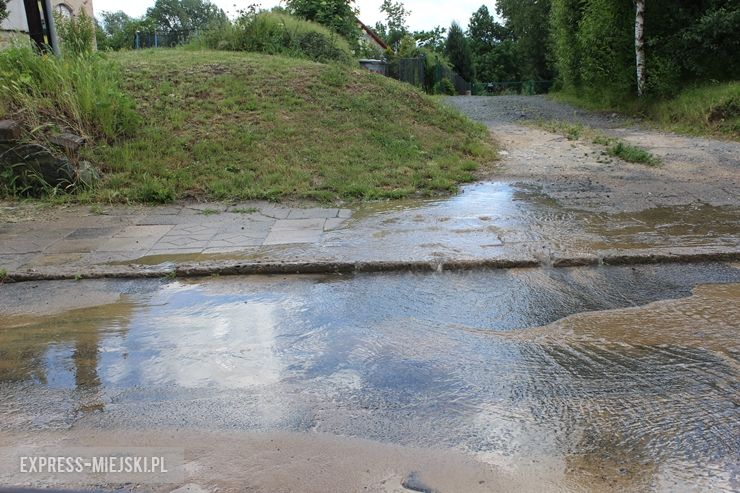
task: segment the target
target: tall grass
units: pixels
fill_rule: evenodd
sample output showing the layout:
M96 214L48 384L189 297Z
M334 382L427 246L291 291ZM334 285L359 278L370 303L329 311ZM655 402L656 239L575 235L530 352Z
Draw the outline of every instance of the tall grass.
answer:
M663 125L683 132L696 133L702 129L708 129L715 133L724 135L740 140L740 82L735 81L726 83L709 85L688 89L680 93L676 98L655 104L651 109L650 113L653 118Z
M0 52L0 92L2 96L2 114L20 120L29 131L33 132L50 126L65 127L89 138L112 141L119 137L132 134L137 127L139 118L135 110L133 99L124 93L120 86L121 74L117 65L96 54L69 55L59 58L49 55L39 55L30 47L19 46Z
M285 14L273 12L245 13L233 23L222 24L201 34L190 47L202 47L223 50L255 52L301 58L325 63L330 62L353 63L354 59L350 46L346 39L322 25Z
M740 82L732 81L721 83L714 83L685 89L672 98L660 99L647 97L643 100L615 96L604 93L597 97L588 94L567 92L551 93L551 98L593 110L615 111L645 118L665 129L695 135L713 135L740 140Z

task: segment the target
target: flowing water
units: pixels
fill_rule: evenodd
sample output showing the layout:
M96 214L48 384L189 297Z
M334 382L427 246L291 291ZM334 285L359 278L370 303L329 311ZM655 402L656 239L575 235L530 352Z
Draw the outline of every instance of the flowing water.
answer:
M4 317L0 322L0 413L5 431L67 430L82 426L94 429L158 429L275 432L319 432L409 446L454 449L505 470L516 470L525 464L546 463L557 471L552 489L592 489L596 486L622 491L737 490L740 450L738 387L740 270L728 265L534 269L459 273L209 279L204 281L94 281L0 286ZM24 309L40 298L48 301L34 313Z

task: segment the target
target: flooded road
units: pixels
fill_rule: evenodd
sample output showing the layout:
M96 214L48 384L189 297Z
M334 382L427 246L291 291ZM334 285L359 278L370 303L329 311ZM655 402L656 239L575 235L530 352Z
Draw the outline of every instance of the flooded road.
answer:
M339 484L347 491L414 491L413 481L426 486L418 491L495 490L496 479L508 475L519 479L499 487L536 491L731 491L739 489L740 430L738 388L740 270L725 264L608 267L339 276L220 278L198 281L99 281L28 283L0 286L0 414L5 442L76 440L98 434L107 440L144 437L210 444L220 452L213 472L193 473L193 481L227 491L244 491L217 478L222 468L258 490L287 490L296 477L275 479L275 459L264 459L265 437L279 441L292 457L323 458L323 469L309 463L294 471L304 492L332 489L325 476L347 469ZM352 472L367 465L367 476Z

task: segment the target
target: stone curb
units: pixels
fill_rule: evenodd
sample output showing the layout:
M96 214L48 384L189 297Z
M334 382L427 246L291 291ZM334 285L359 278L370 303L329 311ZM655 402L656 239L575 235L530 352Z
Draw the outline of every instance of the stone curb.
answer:
M599 257L591 255L555 258L548 262L532 259L488 259L452 260L439 262L427 261L380 261L336 262L327 261L309 262L215 262L156 267L131 265L117 266L94 266L85 272L41 271L9 272L0 282L15 282L57 280L103 279L147 279L172 277L189 278L224 275L319 274L394 272L429 272L546 267L560 268L605 265L636 265L678 263L723 262L740 261L740 250L718 252L676 253L616 253Z

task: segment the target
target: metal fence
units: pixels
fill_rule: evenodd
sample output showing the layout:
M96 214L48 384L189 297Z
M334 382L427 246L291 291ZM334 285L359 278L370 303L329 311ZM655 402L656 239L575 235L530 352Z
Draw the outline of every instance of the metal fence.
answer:
M537 80L529 80L525 81L504 81L481 83L474 83L471 91L473 95L502 95L509 94L530 95L547 93L553 84L553 81Z
M137 49L163 47L174 47L188 43L195 33L193 30L177 30L164 33L155 31L151 32L137 32L134 37L132 48Z
M428 92L440 92L440 83L445 80L449 80L457 94L465 94L469 91L472 91L472 85L453 70L445 65L438 63L431 67L428 67L426 61L422 56L414 58L398 59L388 64L387 75L398 80L408 83L423 89Z

